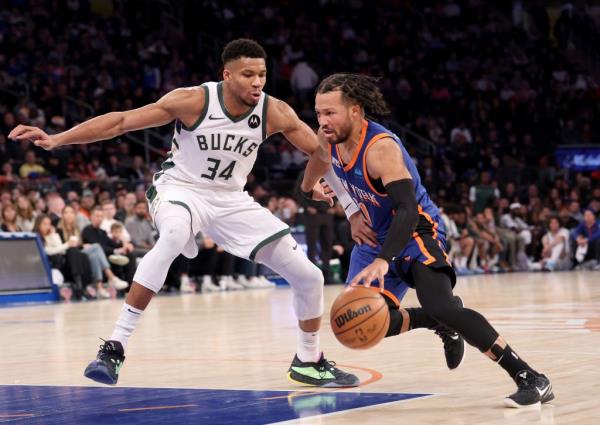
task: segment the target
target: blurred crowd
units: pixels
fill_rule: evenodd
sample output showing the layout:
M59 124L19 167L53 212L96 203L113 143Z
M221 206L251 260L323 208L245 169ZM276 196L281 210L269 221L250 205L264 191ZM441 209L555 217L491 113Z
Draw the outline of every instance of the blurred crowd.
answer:
M290 103L305 121L314 126L313 92L321 77L340 71L364 72L377 76L393 113L382 121L402 136L433 199L443 208L453 263L461 274L518 270L557 270L575 267L596 268L599 254L600 173L574 173L556 167L552 156L557 145L599 144L600 140L600 87L584 65L566 56L574 26L585 27L590 40L597 39L585 2L545 8L544 2L484 2L480 0L398 1L381 2L321 0L295 7L293 1L269 5L245 0L176 2L166 11L165 2L61 0L0 0L0 185L3 231L34 230L42 235L52 262L73 285L74 297L112 296L129 283L137 260L151 246L156 236L145 208L144 189L164 158L124 139L63 148L51 153L5 139L9 131L19 123L39 126L55 134L95 114L138 107L175 88L219 79L219 51L226 41L244 35L258 40L267 49L269 74L265 91ZM320 212L297 204L291 195L293 183L307 158L278 135L261 146L258 161L246 188L255 199L305 235L310 259L321 264L327 282L342 280L352 242L348 225L338 207ZM268 282L256 266L228 255L207 238L197 240L204 256L198 261L176 260L165 287L188 291L267 286ZM172 125L157 129L162 141L152 146L165 152L169 148ZM338 256L342 272L328 266Z

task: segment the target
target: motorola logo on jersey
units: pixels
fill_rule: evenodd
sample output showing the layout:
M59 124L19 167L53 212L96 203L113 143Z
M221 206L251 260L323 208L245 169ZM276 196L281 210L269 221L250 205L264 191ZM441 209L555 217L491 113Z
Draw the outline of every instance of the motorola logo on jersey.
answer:
M340 162L337 158L333 157L331 157L331 160L334 166L338 168L342 168L342 166Z
M257 115L254 114L249 117L248 122L249 127L253 129L257 128L260 125L261 121L258 115Z

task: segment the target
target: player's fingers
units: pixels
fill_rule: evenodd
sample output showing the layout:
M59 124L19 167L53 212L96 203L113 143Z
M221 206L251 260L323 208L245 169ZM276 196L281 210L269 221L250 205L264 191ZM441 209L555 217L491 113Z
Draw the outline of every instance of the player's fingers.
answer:
M30 130L26 130L22 132L13 138L19 140L26 140L30 139L39 138L40 134L38 130L37 132L34 128Z
M355 276L353 280L351 281L351 285L355 286L360 284L361 282L365 283L368 275L369 273L368 269L364 269L366 270L363 270Z
M360 238L368 245L374 248L377 246L377 242L375 238L370 236L368 233L363 230L360 234Z
M370 272L364 279L363 277L363 285L366 287L370 287L375 278L376 277L374 273Z
M11 131L8 136L9 139L13 139L20 134L25 131L27 131L28 127L24 126L25 125L20 124Z
M384 292L384 275L381 273L379 273L377 279L379 283L379 286L380 292Z

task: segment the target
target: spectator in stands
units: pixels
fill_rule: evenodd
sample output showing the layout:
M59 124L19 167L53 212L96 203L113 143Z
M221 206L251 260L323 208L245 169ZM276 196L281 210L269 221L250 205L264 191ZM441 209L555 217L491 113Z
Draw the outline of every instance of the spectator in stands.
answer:
M308 62L303 57L295 65L291 74L290 83L292 90L298 99L299 104L302 110L309 109L314 94L314 90L319 81L318 75Z
M154 233L154 228L149 218L147 202L143 201L136 202L134 210L136 214L126 219L125 226L131 236L131 241L134 247L134 251L133 252L136 257L142 257L153 247L155 242Z
M23 165L19 169L19 173L20 177L24 179L28 179L37 178L43 176L46 172L44 167L38 163L35 152L30 150L25 153L25 161Z
M126 250L119 242L112 240L106 232L100 228L104 216L102 207L96 206L92 211L90 219L90 225L86 226L81 233L83 243L88 245L100 247L105 257L113 264L118 267L126 267L124 275L126 279L125 285L129 286L126 282L131 282L136 268L135 258L132 254L133 246ZM118 289L126 289L117 281L114 282L119 284ZM103 268L105 271L107 263L103 263Z
M84 296L84 288L91 283L91 275L89 259L79 248L79 239L74 236L63 242L62 238L52 225L50 217L44 214L40 214L36 218L34 225L33 231L39 234L43 242L45 251L52 267L58 269L63 275L65 279L73 282L71 286L75 299L82 299Z
M65 202L59 194L55 192L51 192L46 195L46 199L48 214L52 222L52 225L56 227L62 216L62 212L65 206Z
M80 206L79 213L89 220L91 216L91 212L96 205L94 193L89 189L85 189L82 194L80 202Z
M3 163L0 171L0 185L8 185L18 183L20 179L13 171L12 162L8 161Z
M500 192L497 186L496 182L492 182L490 172L484 171L480 175L480 181L478 185L471 186L469 193L469 199L473 206L474 212L476 214L483 212L486 207L492 206L495 200L500 197Z
M533 264L532 270L545 270L549 271L562 270L569 270L572 266L569 251L569 231L560 225L560 219L556 216L552 216L548 221L548 232L543 236L542 240L543 248L539 262Z
M586 209L583 215L583 219L573 233L577 246L575 257L576 261L585 268L589 268L598 267L600 260L600 225L597 220L595 212L590 209Z
M149 171L147 167L144 163L143 157L137 155L133 157L132 165L128 172L128 176L131 181L137 182L141 181L142 182L150 180L150 176Z
M27 197L22 195L18 196L16 204L17 214L16 220L17 224L23 231L30 232L33 230L36 214L30 202Z
M125 224L114 218L117 212L115 204L112 200L107 200L102 203L102 208L104 215L100 228L108 234L110 233L111 226L115 223ZM127 229L128 228L123 227L122 232L122 237L123 243L131 242L131 237Z
M92 279L94 286L90 285L86 286L86 293L92 298L98 296L102 298L107 298L111 295L103 288L103 273L106 274L109 286L119 290L128 288L128 283L118 278L112 271L107 258L102 248L99 244L86 242L82 241L82 233L77 226L75 210L70 206L66 206L63 210L61 219L58 225L57 229L61 235L63 241L68 241L72 239L77 241L77 245L88 257L90 262Z
M517 264L514 270L525 271L528 269L527 256L525 253L526 246L530 244L532 238L529 226L523 219L523 206L519 203L514 203L509 206L509 212L501 216L500 225L504 228L514 232L517 239Z
M0 230L4 232L21 232L22 230L19 226L17 222L17 212L15 206L11 203L12 204L7 204L2 207L1 215L0 220Z

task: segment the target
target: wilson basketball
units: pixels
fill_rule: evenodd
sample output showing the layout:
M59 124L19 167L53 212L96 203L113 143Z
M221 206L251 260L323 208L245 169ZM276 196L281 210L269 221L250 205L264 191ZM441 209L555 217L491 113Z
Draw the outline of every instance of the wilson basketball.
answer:
M371 289L363 286L356 286L344 290L335 300L332 306L330 314L331 327L338 341L347 347L355 349L366 349L374 346L383 339L388 329L390 320L389 310L385 300L376 288Z

